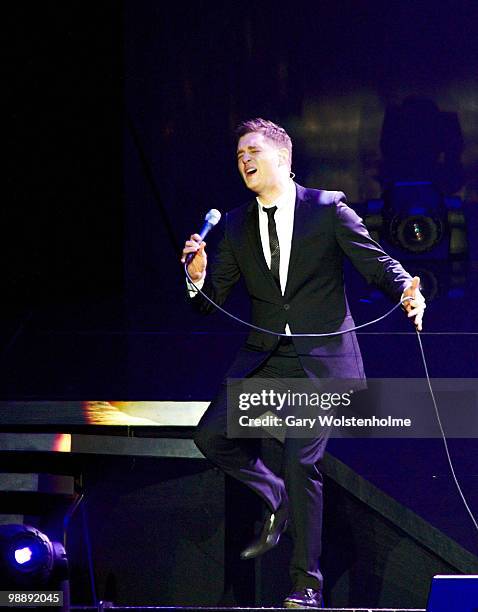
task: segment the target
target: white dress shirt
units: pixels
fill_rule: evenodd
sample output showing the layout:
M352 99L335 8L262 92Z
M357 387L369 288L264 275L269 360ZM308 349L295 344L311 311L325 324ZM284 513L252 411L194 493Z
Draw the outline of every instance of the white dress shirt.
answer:
M280 256L279 275L282 294L284 294L286 286L291 249L295 206L296 192L294 182L290 180L286 190L279 199L272 204L266 206L262 204L259 197L256 198L259 206L259 228L263 252L267 264L270 270L271 264L271 257L268 224L268 216L264 209L277 205L277 209L274 215L280 250Z

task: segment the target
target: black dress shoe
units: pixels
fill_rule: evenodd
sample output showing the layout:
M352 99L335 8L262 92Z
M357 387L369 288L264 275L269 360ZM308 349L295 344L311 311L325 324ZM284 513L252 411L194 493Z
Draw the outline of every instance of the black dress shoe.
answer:
M285 608L322 608L322 596L320 591L306 586L305 588L299 589L293 592L285 599L283 604Z
M260 535L243 550L240 555L241 559L246 560L254 558L259 556L266 552L278 544L280 537L287 527L288 523L288 518L289 512L287 500L284 500L275 513L269 511L261 531Z

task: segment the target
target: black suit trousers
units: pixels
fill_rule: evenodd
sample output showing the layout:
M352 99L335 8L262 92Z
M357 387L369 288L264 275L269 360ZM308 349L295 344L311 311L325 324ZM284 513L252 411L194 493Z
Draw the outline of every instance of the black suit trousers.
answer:
M256 440L244 439L232 439L227 437L227 388L224 383L219 393L210 405L198 425L195 437L195 443L204 455L227 474L241 481L261 497L272 511L276 510L287 495L290 505L291 533L294 544L290 572L294 587L309 587L320 589L323 581L319 566L321 543L323 500L323 481L320 466L330 432L325 431L317 438L298 439L286 437L283 444L282 474L278 475L271 471L261 459ZM254 371L248 375L255 378L307 378L291 342L286 340Z

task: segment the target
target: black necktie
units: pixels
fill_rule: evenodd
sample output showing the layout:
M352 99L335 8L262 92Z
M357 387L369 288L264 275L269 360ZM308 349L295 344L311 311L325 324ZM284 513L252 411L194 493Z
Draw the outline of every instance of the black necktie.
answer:
M268 214L268 221L269 241L271 256L271 263L270 270L280 290L280 277L279 273L280 261L280 248L274 216L277 209L277 205L272 207L262 209Z

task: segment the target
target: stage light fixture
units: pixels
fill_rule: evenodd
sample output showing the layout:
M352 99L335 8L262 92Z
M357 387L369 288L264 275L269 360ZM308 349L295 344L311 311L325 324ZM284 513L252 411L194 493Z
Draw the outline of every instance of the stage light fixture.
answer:
M442 196L431 183L422 181L395 183L385 195L385 201L384 212L390 241L398 247L408 252L417 254L429 252L440 244L443 238L446 225L447 214Z
M390 234L393 241L403 249L412 253L424 253L431 250L440 243L443 236L444 224L443 220L438 217L421 214L411 214L404 216L397 214L390 220Z
M68 564L65 549L61 543L50 541L47 535L35 528L27 525L11 524L0 526L0 589L23 588L44 588L59 589L62 582L68 579Z
M468 250L465 219L461 200L457 197L444 197L433 184L427 181L414 181L412 182L397 182L388 189L381 200L369 200L365 216L365 222L373 238L381 242L389 253L399 259L428 260L463 260L467 258Z

